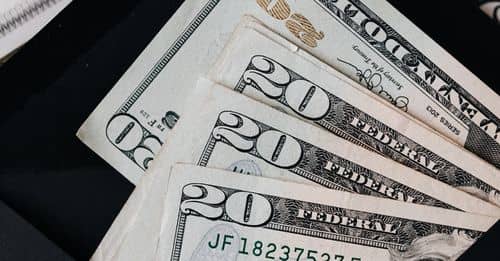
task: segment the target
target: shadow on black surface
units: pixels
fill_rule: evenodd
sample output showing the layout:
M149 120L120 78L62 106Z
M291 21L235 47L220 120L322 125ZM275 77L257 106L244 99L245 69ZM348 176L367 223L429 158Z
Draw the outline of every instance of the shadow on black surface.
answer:
M29 261L71 261L73 259L52 242L42 235L30 224L24 220L2 202L0 200L0 228L2 228L0 235L0 261L7 261L18 260Z
M80 168L82 169L60 170L53 171L30 169L19 169L3 170L0 174L0 198L4 199L11 206L15 206L16 211L26 218L30 223L68 253L79 260L88 260L102 238L133 187L115 173L105 168ZM29 246L27 237L25 249L36 249L37 245ZM6 229L3 226L1 235L4 235ZM25 260L23 259L9 259L13 260Z

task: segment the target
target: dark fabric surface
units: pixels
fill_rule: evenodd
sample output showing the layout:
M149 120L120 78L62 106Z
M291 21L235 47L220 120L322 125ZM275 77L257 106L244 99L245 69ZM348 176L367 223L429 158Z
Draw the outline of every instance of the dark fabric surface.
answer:
M75 135L78 128L176 9L182 1L147 0L96 1L75 1L0 69L0 84L2 91L0 126L1 147L0 182L0 198L48 238L77 260L85 260L90 257L108 228L133 189L129 182L79 141ZM497 62L500 58L500 28L484 15L469 1L392 1L391 3L489 85L496 88L500 85ZM476 260L483 258L500 259L495 247L500 239L498 224L464 256L464 260Z
M30 224L18 215L0 200L0 261L20 260L27 261L69 261L74 260L57 246L43 235Z
M31 41L27 44L0 69L0 84L3 91L2 96L0 124L1 145L0 184L0 198L35 227L77 260L85 260L90 257L133 189L133 185L79 141L75 135L78 128L177 8L181 1L80 1L76 0Z

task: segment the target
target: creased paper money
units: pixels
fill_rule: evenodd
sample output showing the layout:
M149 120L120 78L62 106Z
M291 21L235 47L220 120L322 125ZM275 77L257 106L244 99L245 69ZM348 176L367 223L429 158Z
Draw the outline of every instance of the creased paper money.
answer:
M191 163L209 167L297 182L320 185L328 188L347 191L405 202L409 202L494 216L498 216L499 211L497 207L370 151L357 146L320 129L278 111L219 85L202 79L193 92L193 96L186 101L187 106L186 117L180 120L178 125L168 140L159 158L154 162L151 170L145 175L122 211L95 254L93 260L151 260L156 250L163 205L169 169L176 162Z
M190 260L194 261L245 260L357 260L455 260L481 236L494 223L495 219L471 214L403 203L389 200L381 199L258 177L253 177L205 168L186 165L177 165L172 168L165 205L158 260Z
M80 139L135 184L165 141L168 133L182 115L183 101L199 75L205 74L216 59L236 25L244 14L252 15L274 31L308 51L336 69L359 82L372 92L379 95L399 109L408 113L498 167L500 160L499 97L482 82L386 2L381 0L348 1L318 0L311 1L285 0L270 1L266 0L187 0L160 32L82 126L78 134Z
M293 44L274 34L250 17L245 17L229 42L216 65L212 68L211 75L213 80L260 101L287 112L291 115L313 123L334 134L347 140L377 152L436 179L500 206L500 171L496 168L455 144L450 142L397 111L361 92L354 86L359 85L322 63Z

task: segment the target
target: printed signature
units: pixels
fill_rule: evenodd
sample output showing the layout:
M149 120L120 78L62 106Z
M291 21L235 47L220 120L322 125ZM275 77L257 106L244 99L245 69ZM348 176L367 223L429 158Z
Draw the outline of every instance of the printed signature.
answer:
M358 81L362 84L369 90L375 93L385 99L398 108L406 112L408 111L409 98L405 96L400 96L394 97L391 95L383 88L382 83L383 79L381 73L374 72L370 69L362 70L356 66L350 63L339 58L336 59L343 63L352 67L356 72L356 76Z

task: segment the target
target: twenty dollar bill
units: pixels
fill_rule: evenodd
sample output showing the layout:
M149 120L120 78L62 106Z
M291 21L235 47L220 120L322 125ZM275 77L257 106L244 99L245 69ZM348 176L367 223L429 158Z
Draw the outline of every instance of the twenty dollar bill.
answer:
M94 260L107 260L114 258L121 260L149 260L156 250L163 205L170 169L177 162L188 163L242 173L322 186L332 189L341 190L404 202L408 202L493 216L498 216L500 210L495 206L370 151L350 143L323 130L280 112L226 88L202 79L187 102L186 117L181 120L151 168L143 178L96 252Z
M437 130L444 135L498 167L500 160L499 97L483 83L386 2L379 0L315 0L311 1L295 0L187 0L82 126L78 135L84 142L135 184L149 165L182 113L183 103L198 75L206 73L221 51L242 15L247 14L254 16L274 31L318 57L341 72L363 84L367 89Z
M500 170L469 152L414 121L402 113L391 108L357 89L356 83L309 55L293 44L274 34L250 17L246 17L238 27L211 73L212 79L235 90L286 112L303 120L311 122L334 134L379 153L438 180L500 206Z
M379 260L455 260L494 223L495 219L471 214L368 197L276 180L246 176L217 170L186 165L177 165L172 168L165 205L158 260L190 260L195 261L244 260L343 260L356 261Z

